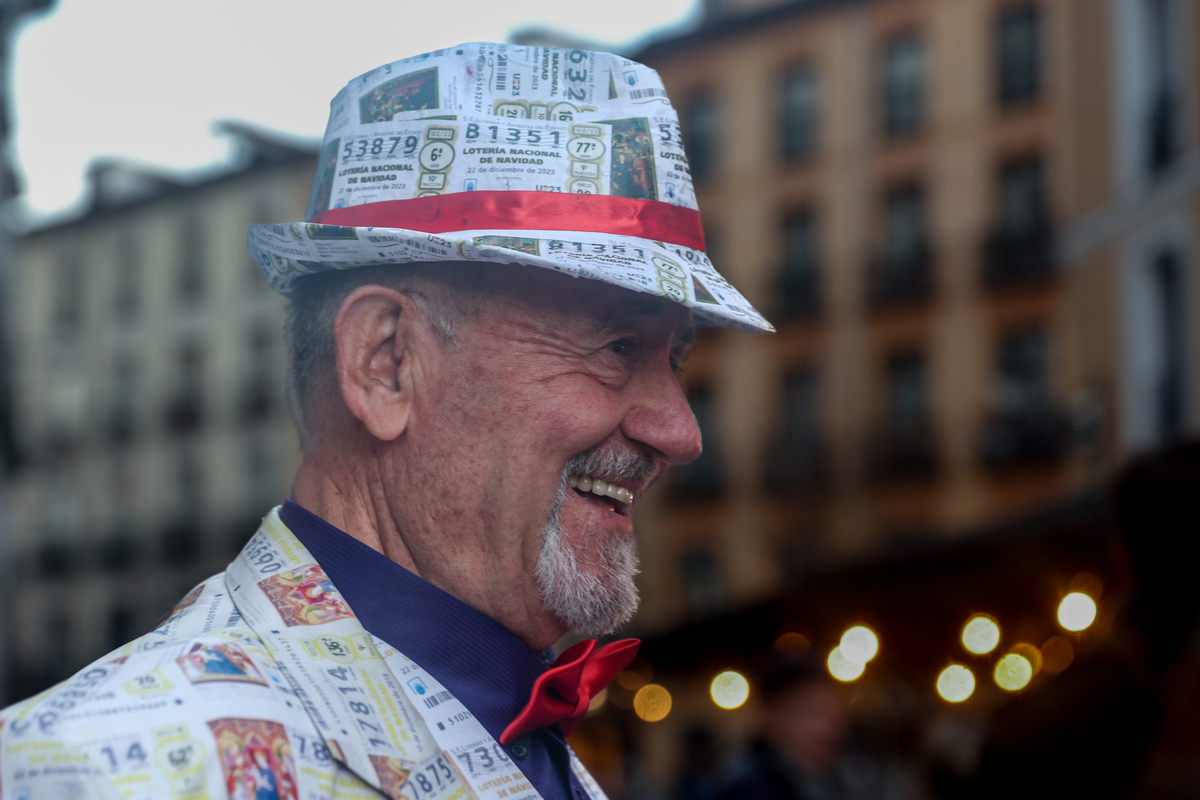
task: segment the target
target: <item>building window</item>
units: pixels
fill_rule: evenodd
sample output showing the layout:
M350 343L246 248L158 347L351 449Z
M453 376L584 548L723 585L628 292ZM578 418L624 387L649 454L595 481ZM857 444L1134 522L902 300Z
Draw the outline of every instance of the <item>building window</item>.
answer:
M1067 443L1068 426L1067 417L1052 404L1049 382L1049 355L1048 338L1043 330L1034 328L1010 332L1002 338L998 353L992 415L985 425L981 445L981 455L984 462L995 467L1027 461L1041 461L1061 455Z
M1180 127L1181 119L1180 94L1177 88L1175 35L1174 26L1179 22L1173 0L1144 0L1149 38L1147 45L1151 61L1150 68L1149 106L1147 118L1147 167L1151 174L1158 174L1174 162L1180 151Z
M723 594L719 563L713 553L706 549L696 549L683 554L679 560L688 604L692 612L701 615L711 614L719 610L723 603Z
M191 303L198 302L203 296L206 286L206 244L204 227L200 219L192 214L183 220L180 231L180 245L178 281L179 296L184 302Z
M923 353L912 351L901 351L890 356L885 366L884 417L872 440L871 469L874 477L884 479L918 476L932 472L936 464L927 393L927 376L926 361Z
M194 341L183 345L179 351L177 368L178 374L173 395L169 400L167 411L167 425L169 430L176 433L183 433L199 427L203 420L203 380L204 354L202 346Z
M138 378L138 366L132 356L124 355L117 358L113 368L108 418L108 431L110 440L117 445L129 442L135 434L137 422Z
M121 233L116 250L116 274L114 304L114 312L119 319L126 320L132 319L139 312L141 283L143 272L143 263L141 250L138 240L132 232L126 231Z
M1158 441L1166 441L1182 433L1185 420L1185 307L1186 303L1181 258L1176 250L1164 250L1157 255L1152 266L1152 277L1159 305L1160 335L1163 344L1160 370L1156 388L1157 424Z
M181 449L176 467L175 506L173 523L164 531L162 543L164 559L169 563L183 565L193 559L199 549L201 521L204 505L203 469L200 454L196 447L190 445Z
M75 333L82 324L84 296L84 265L82 255L77 249L70 247L59 250L55 267L55 284L53 288L53 323L60 333Z
M780 426L776 437L768 450L766 481L769 488L785 492L816 484L822 476L823 454L820 433L818 399L818 384L815 373L809 370L801 370L787 375L784 381Z
M1035 4L1010 8L1000 14L997 29L997 62L999 98L1002 105L1010 105L1030 101L1038 96L1041 86L1040 28L1040 11Z
M109 648L115 649L124 645L136 637L136 631L134 625L134 615L128 608L119 607L112 610L109 617L108 632Z
M718 156L719 138L719 121L717 104L711 95L697 95L685 106L681 124L685 150L690 167L693 180L697 183L710 178L714 175Z
M281 489L275 455L266 436L260 435L251 438L248 444L246 463L246 501L251 513L259 516L279 502Z
M276 382L275 343L276 338L269 326L264 323L260 323L252 328L248 337L246 349L246 373L243 383L241 407L241 415L245 422L256 422L269 416L274 406L279 389Z
M782 145L783 156L787 159L802 159L810 157L815 152L817 144L818 98L818 84L816 74L812 69L802 68L788 72L783 78L780 85L780 106Z
M999 212L997 226L989 242L985 259L985 280L990 285L999 285L1048 277L1052 269L1049 226L1044 193L1043 167L1040 159L1032 158L1009 163L1002 168L999 184Z
M65 475L61 474L52 477L47 483L42 514L42 543L38 553L39 568L44 577L59 577L68 574L73 564L73 556L83 535L84 515L77 485Z
M782 238L783 259L780 274L778 297L780 317L791 319L809 317L817 313L820 307L815 215L806 211L793 214L786 218L783 225Z
M919 38L910 35L890 40L885 45L882 64L883 114L884 131L891 136L899 136L912 133L921 127L925 110L924 83L924 47Z
M924 192L918 187L909 185L895 189L887 194L884 206L881 255L873 273L871 288L873 304L884 305L926 298L930 291L929 249L926 231Z
M84 370L77 358L63 357L52 361L48 374L48 390L44 409L46 414L46 447L52 457L64 457L72 453L87 428L85 424L87 415L89 394Z
M715 434L715 412L713 394L707 387L697 387L688 392L687 398L702 436L703 452L695 461L674 468L673 486L676 492L692 496L709 497L719 494L724 489L724 472Z

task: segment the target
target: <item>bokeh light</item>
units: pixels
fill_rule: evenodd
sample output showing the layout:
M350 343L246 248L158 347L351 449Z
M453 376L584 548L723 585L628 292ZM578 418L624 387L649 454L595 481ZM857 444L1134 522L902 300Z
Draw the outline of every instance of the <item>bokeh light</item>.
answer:
M939 695L948 702L955 703L963 702L973 694L976 683L974 675L967 667L957 664L951 664L942 670L937 679L936 688Z
M637 673L625 669L616 676L616 682L623 688L631 692L635 692L647 683L647 680Z
M777 637L774 644L774 648L778 651L792 655L802 655L808 651L811 647L811 642L809 638L803 634L793 631L785 631Z
M1103 592L1103 583L1095 574L1088 572L1080 572L1074 576L1069 585L1069 591L1077 591L1088 595L1089 597L1096 598L1100 597Z
M589 702L588 709L588 713L595 711L603 706L607 700L608 690L605 688L591 698Z
M977 655L981 655L992 652L999 643L1001 636L1000 627L994 618L986 614L976 614L969 619L962 630L961 641L967 651Z
M1016 644L1011 647L1009 652L1014 653L1023 657L1030 663L1033 675L1035 676L1041 672L1043 665L1043 659L1039 648L1031 644L1022 642Z
M749 681L742 675L734 670L720 672L712 681L710 685L710 694L713 701L718 707L728 710L739 708L747 701L750 691Z
M850 682L859 678L865 670L865 662L852 661L846 658L840 647L832 649L827 658L827 667L830 674L836 679L843 682Z
M999 687L1007 691L1014 692L1026 687L1033 676L1033 666L1026 657L1018 653L1010 652L998 661L994 670L994 680Z
M1058 608L1058 620L1062 627L1073 632L1083 631L1094 622L1097 611L1095 601L1089 596L1081 592L1071 592L1063 598Z
M646 684L637 691L633 701L634 711L640 719L649 722L656 722L665 718L670 712L672 705L672 699L668 690L663 686L656 684Z
M845 659L851 662L865 665L875 657L878 652L879 646L878 638L872 630L862 625L856 625L844 632L838 648Z
M1055 635L1046 640L1041 649L1044 671L1049 674L1054 675L1064 671L1073 661L1075 655L1073 646L1066 637Z

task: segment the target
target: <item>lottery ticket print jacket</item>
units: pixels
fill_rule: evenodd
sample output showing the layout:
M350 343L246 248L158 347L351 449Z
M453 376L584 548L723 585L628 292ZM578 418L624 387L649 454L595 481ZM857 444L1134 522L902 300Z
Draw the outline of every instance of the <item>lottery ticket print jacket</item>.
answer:
M381 797L438 800L538 799L538 793L474 716L427 671L366 630L316 561L281 521L275 509L226 572L209 579L189 593L156 628L43 693L0 712L0 800L203 800L221 798L264 800L367 800ZM572 769L594 800L604 800L603 794L572 753Z

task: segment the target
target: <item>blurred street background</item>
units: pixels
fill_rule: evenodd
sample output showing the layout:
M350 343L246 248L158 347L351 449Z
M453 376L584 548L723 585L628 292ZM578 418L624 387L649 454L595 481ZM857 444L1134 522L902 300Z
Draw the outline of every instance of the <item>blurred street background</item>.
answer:
M1200 797L1200 519L1200 269L1200 3L1194 0L654 0L548 11L540 4L275 3L0 0L0 203L0 706L42 690L152 627L194 584L224 567L286 491L301 454L282 399L284 301L266 287L244 248L246 224L302 220L329 100L352 77L394 59L475 39L612 50L657 68L679 112L713 264L779 328L772 336L703 329L681 378L706 440L702 458L672 471L638 509L643 607L624 633L644 639L640 657L596 701L571 742L613 799L732 800L739 798ZM772 795L750 779L776 770L794 794Z

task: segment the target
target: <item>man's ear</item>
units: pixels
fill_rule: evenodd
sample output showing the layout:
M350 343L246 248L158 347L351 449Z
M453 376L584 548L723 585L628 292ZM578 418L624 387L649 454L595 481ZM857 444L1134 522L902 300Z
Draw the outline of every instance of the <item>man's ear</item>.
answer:
M377 440L392 441L405 431L412 408L413 346L421 319L412 297L385 286L367 285L355 289L341 304L333 325L339 390L348 409Z

